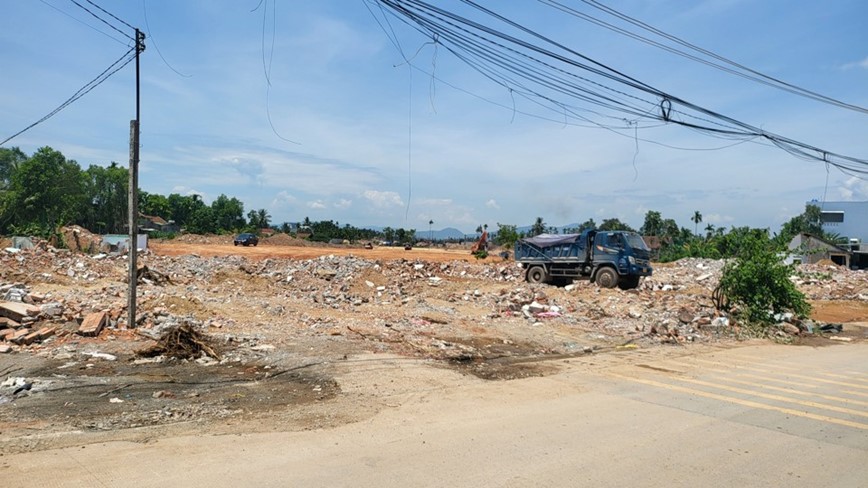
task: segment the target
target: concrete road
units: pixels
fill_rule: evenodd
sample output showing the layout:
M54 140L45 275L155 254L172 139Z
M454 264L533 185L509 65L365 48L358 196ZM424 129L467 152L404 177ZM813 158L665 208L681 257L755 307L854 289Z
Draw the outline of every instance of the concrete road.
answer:
M325 487L448 486L550 487L554 486L817 487L866 487L868 478L868 343L819 348L772 346L746 347L675 358L643 360L642 351L633 351L631 361L609 361L599 356L565 362L563 372L547 377L505 382L485 382L443 371L451 386L400 398L395 406L366 421L327 430L286 433L169 438L143 444L117 442L0 457L0 486L153 487L247 487L321 486ZM380 367L378 381L387 382L390 372Z

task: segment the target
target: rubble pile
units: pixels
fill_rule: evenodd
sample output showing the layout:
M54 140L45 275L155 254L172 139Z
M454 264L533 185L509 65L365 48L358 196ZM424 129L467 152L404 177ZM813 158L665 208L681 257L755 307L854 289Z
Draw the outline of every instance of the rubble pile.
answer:
M735 323L715 309L711 299L725 262L693 258L656 266L653 277L646 278L634 290L603 289L584 281L561 287L525 283L521 267L514 263L434 262L403 259L383 261L356 256L326 255L310 260L272 259L253 261L237 256L207 258L196 255L172 257L143 252L140 258L137 330L146 331L157 341L159 331L191 325L204 330L225 328L224 334L260 332L277 335L348 337L394 335L385 324L407 324L400 341L431 345L433 336L470 336L483 329L506 340L524 328L549 340L540 327L554 328L576 336L586 332L596 339L612 343L636 342L673 343L716 340L731 335ZM0 351L6 352L70 336L99 337L104 329L126 329L127 257L115 254L89 255L39 246L33 249L0 252ZM863 272L828 266L802 265L794 281L812 299L868 300L868 282ZM808 328L791 317L782 317L781 330L795 335ZM562 345L551 338L549 348L557 352ZM207 236L202 239L230 239L225 236ZM420 341L412 336L421 334L430 338Z
M843 266L815 264L803 264L798 266L796 275L793 279L800 290L804 292L809 299L816 300L853 300L868 301L868 273L863 270L850 270Z

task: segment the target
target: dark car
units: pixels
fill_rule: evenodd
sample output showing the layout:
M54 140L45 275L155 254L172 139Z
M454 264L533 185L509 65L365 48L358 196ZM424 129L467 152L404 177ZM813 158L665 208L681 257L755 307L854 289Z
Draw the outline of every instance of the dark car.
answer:
M234 240L234 245L236 246L240 244L244 246L248 246L250 245L257 246L258 242L258 237L253 234L249 233L243 233L236 236Z

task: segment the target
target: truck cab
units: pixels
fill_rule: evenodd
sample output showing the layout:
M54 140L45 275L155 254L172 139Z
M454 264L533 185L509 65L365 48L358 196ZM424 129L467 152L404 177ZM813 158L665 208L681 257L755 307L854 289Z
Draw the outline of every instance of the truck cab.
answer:
M591 278L592 281L599 281L602 287L613 287L617 285L625 289L638 287L639 279L644 276L649 276L653 273L650 264L650 251L641 236L633 232L615 231L598 231L588 237L595 243L591 248L591 259L596 270ZM610 283L612 276L599 272L605 268L613 269L618 275L614 283Z

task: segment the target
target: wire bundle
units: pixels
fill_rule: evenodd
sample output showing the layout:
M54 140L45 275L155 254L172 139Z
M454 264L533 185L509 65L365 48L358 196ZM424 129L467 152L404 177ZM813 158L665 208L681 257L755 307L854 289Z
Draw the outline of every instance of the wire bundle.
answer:
M740 141L763 140L801 159L823 162L849 174L868 174L868 160L837 153L767 131L693 103L632 77L499 14L471 0L460 1L491 21L485 24L420 0L375 0L388 26L387 13L419 32L436 46L442 47L486 78L508 90L512 96L517 95L561 115L564 119L582 120L607 129L624 129L623 122L633 129L654 127L662 123L682 126L716 137ZM623 34L746 78L815 100L867 114L868 109L845 103L762 74L628 17L624 16L625 20L699 53L692 54L621 29ZM611 25L552 0L539 0L544 4L599 24ZM616 16L623 15L594 1L585 2ZM394 30L383 29L400 51L400 45Z

